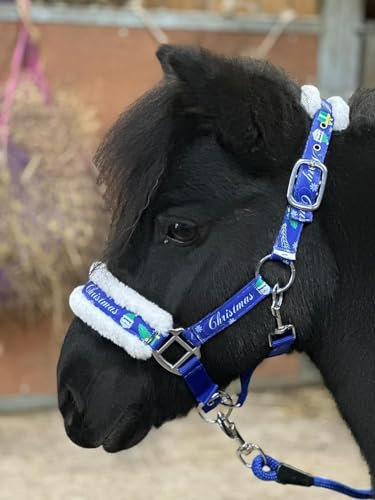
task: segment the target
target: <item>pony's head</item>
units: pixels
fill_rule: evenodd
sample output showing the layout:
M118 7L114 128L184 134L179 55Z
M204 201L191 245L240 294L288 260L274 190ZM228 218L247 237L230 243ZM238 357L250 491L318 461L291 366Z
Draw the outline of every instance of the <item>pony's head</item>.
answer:
M230 59L219 57L204 50L165 45L157 53L164 72L164 80L121 117L111 130L97 154L96 161L113 215L112 224L104 261L113 275L173 315L176 327L190 325L220 304L253 277L256 264L270 249L285 208L285 194L291 168L302 152L309 126L309 117L300 104L300 88L269 63L247 59ZM152 358L146 361L131 358L124 350L100 336L78 319L74 319L66 337L58 367L59 402L68 435L77 444L88 447L103 445L107 451L116 451L131 447L140 441L150 429L187 412L194 406L194 400L181 378L166 371ZM268 348L268 334L273 326L267 302L263 302L252 312L203 347L202 359L209 374L220 387L224 387L243 372L256 366L266 355ZM329 299L329 288L321 289L318 284L333 278L330 251L324 241L318 222L307 230L299 252L299 274L285 306L286 316L291 309L301 343L309 338L313 322L323 316ZM283 267L270 263L266 274L270 284L285 278ZM318 246L320 251L312 254L308 249ZM303 293L301 282L308 283Z

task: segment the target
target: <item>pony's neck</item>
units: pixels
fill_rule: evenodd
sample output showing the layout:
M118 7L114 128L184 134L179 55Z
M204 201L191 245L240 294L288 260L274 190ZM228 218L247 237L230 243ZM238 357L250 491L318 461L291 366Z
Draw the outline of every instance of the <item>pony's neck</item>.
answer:
M327 186L324 205L319 216L337 265L338 273L338 283L334 303L328 317L316 322L318 326L306 343L305 349L320 371L328 388L332 393L342 414L359 445L370 467L373 479L375 476L375 441L368 438L373 434L373 420L375 413L375 345L374 328L375 318L374 295L374 265L371 256L374 252L375 238L375 226L371 217L375 212L375 204L372 192L374 176L368 146L355 144L350 137L336 138L329 166L331 181Z

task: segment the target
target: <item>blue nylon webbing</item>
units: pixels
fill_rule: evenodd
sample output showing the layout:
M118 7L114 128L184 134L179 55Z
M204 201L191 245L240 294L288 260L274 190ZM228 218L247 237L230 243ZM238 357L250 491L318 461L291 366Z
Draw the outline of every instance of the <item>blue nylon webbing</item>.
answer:
M304 210L288 205L282 221L282 224L273 246L272 257L273 260L278 260L295 261L298 246L302 232L305 223L312 222L314 213L310 210ZM321 109L317 111L312 121L311 127L302 157L302 159L309 160L316 160L323 164L327 153L333 128L332 107L328 101L322 100ZM315 202L321 187L322 177L322 173L319 168L306 164L301 164L297 174L293 190L293 196L295 200L303 204L310 204Z
M273 292L270 287L259 274L253 279L221 305L201 319L193 325L185 329L183 335L193 346L200 346L213 337L237 321L243 316L249 312L261 301Z

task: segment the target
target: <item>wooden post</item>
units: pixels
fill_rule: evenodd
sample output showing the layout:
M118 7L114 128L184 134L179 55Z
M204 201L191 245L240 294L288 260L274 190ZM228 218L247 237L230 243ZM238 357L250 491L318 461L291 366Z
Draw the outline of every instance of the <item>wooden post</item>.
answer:
M365 7L365 0L324 0L322 7L321 20L322 30L319 44L318 67L318 80L320 91L325 98L334 95L340 95L347 99L359 85L362 71L362 51L363 23Z
M327 97L335 95L339 95L348 100L354 90L360 86L361 80L363 63L362 59L363 31L365 4L364 0L324 0L322 4L321 19L321 31L319 41L318 66L318 85L322 96ZM307 357L303 357L301 362L300 379L301 383L317 382L321 379L316 369Z

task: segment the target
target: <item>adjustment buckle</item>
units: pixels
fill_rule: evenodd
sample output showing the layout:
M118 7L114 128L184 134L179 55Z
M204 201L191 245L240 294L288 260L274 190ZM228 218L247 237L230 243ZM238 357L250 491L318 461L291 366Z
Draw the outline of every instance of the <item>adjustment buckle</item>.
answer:
M152 354L156 361L164 368L168 371L176 375L180 375L179 369L187 360L193 356L200 358L200 347L193 347L184 340L180 335L184 332L184 328L176 328L169 331L171 336L168 340L157 349L154 350ZM182 347L186 351L181 356L176 362L172 363L165 359L163 352L167 349L174 344L175 342Z
M275 330L268 335L268 340L269 346L271 349L275 346L273 344L274 340L280 339L282 337L291 336L295 341L296 337L296 333L295 326L292 324L288 324L286 325L278 326Z
M319 208L322 201L326 185L327 178L328 172L327 167L323 163L316 159L306 159L300 158L295 164L292 170L288 186L287 193L287 198L289 205L295 208L307 211L314 211ZM312 168L318 168L321 172L321 180L316 200L314 203L305 203L295 200L293 193L295 184L298 174L299 170L302 165L306 165Z

